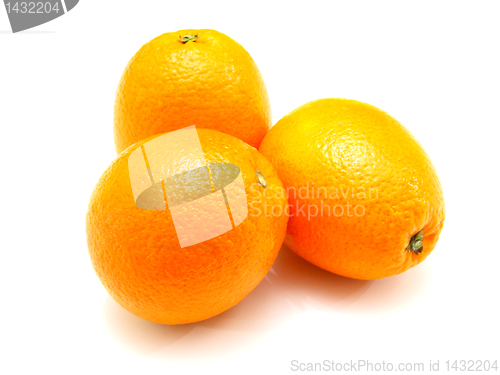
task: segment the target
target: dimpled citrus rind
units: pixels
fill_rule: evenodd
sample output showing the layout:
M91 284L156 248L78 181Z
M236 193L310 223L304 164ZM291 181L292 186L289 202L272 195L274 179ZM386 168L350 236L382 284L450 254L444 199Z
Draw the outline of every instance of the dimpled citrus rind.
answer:
M198 128L214 129L234 136L257 148L271 125L271 108L264 80L255 62L246 50L238 43L229 37L214 30L197 30L189 29L160 35L142 46L126 66L117 88L114 111L114 139L117 152L121 152L127 147L150 136L194 125ZM179 38L187 34L199 36L193 41L182 43Z
M157 136L139 142L123 151L103 174L92 193L86 219L87 243L92 264L99 278L112 297L123 307L134 314L149 321L166 324L179 324L200 321L221 313L239 302L258 285L273 264L285 236L287 219L285 214L286 198L277 194L283 187L272 166L256 149L233 137L213 130L199 129L198 133L207 163L231 163L240 167L248 201L248 215L243 222L230 231L202 243L181 248L169 210L161 211L144 210L137 207L133 199L129 175L127 158L136 148ZM255 209L262 208L265 204L280 207L283 213L276 216L255 215ZM266 177L268 186L265 196L263 187L258 184L255 170L260 170Z
M301 257L330 272L357 279L377 279L401 273L423 261L435 247L445 219L444 197L437 173L425 151L407 129L385 112L371 105L348 99L321 99L303 105L282 118L267 134L259 150L271 161L286 188L296 190L295 196L289 192L290 216L285 243ZM411 237L423 230L423 251L418 254L407 250ZM310 193L299 196L298 191L301 187ZM323 190L318 192L319 187L327 189L328 199ZM328 214L326 206L337 212ZM314 216L315 206L320 212Z

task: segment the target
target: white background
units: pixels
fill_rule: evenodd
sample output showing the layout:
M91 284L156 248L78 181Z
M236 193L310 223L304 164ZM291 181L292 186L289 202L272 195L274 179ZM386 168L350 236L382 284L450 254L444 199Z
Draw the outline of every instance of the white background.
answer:
M255 1L109 1L83 0L67 15L26 32L11 34L5 10L0 8L1 246L1 350L0 371L4 374L91 374L252 373L279 374L291 372L291 360L302 362L365 360L376 362L424 362L440 360L443 371L447 360L500 360L499 325L500 206L499 201L500 53L500 2L466 2ZM399 276L376 281L359 281L338 277L308 264L284 248L266 279L239 305L216 317L203 322L181 326L162 326L145 321L125 311L109 297L91 268L85 241L84 222L88 200L96 181L116 155L111 132L115 89L125 64L142 45L159 34L186 28L212 28L225 33L241 43L254 57L265 79L271 99L274 123L296 107L316 98L343 97L364 101L384 109L408 127L426 149L438 170L446 196L447 217L441 238L433 254L419 266Z

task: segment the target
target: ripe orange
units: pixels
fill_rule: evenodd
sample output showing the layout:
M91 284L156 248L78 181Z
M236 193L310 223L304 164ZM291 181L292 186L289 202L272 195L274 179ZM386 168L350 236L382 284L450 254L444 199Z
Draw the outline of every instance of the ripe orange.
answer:
M248 205L248 215L245 220L228 232L204 242L181 248L170 208L158 211L139 208L134 200L129 171L129 157L134 151L159 136L154 136L133 145L119 155L101 177L92 194L86 218L87 241L92 264L99 278L112 297L123 307L138 316L154 322L166 324L178 324L199 321L217 315L238 303L263 279L273 263L284 239L287 221L286 211L287 199L282 194L283 187L272 166L257 150L238 139L214 130L198 129L198 135L207 163L228 163L238 166L242 174ZM274 215L263 215L261 209L266 205L280 208L273 211ZM185 179L187 189L193 194L198 193L193 188L195 180ZM190 165L190 157L175 161L177 166Z
M189 29L160 35L144 45L129 62L121 78L116 95L114 114L114 135L116 151L120 152L132 144L154 135L194 125L198 128L214 129L234 136L257 148L271 125L271 112L269 99L263 79L253 59L243 47L228 36L213 30L193 30Z
M443 194L437 174L426 152L413 136L396 120L380 109L358 101L342 99L322 99L305 104L282 118L267 134L260 147L260 152L272 162L288 192L290 216L285 243L300 256L323 269L348 277L360 279L375 279L398 274L422 262L434 248L442 228L445 215Z

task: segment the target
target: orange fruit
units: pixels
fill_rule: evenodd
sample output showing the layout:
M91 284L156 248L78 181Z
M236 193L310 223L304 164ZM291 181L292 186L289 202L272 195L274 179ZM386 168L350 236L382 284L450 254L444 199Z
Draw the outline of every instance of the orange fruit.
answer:
M140 141L119 154L100 179L92 193L86 217L87 242L92 264L104 287L119 304L132 313L149 321L166 324L179 324L200 321L216 315L235 305L259 284L274 262L285 236L287 220L286 212L287 200L282 194L283 186L271 164L254 148L231 136L214 130L197 129L205 160L211 167L212 195L218 172L224 179L229 165L238 166L244 185L240 191L247 200L248 217L240 216L240 223L234 226L238 213L231 207L233 229L206 241L182 247L178 223L173 221L174 209L162 200L163 209L146 209L138 207L140 199L134 200L131 155L142 155L141 149L149 155L148 143L156 139L159 135ZM199 185L195 175L182 174L179 180L187 191L188 200L197 200ZM199 204L194 214L189 217L186 230L203 232L199 220L213 221L218 218L207 219ZM193 152L193 157L186 156L175 161L175 168L165 163L159 167L174 173L176 167L189 167L197 157ZM273 211L274 215L263 215L263 209L266 204L277 208ZM213 167L217 162L224 167L215 171ZM154 169L149 158L149 171ZM152 198L147 204L156 204ZM222 207L227 218L226 206ZM230 195L226 185L226 195Z
M257 148L271 125L271 108L265 84L256 64L247 51L239 44L228 36L214 30L195 30L189 29L160 35L144 45L129 62L124 71L117 89L114 111L114 135L116 151L120 152L138 141L154 135L194 125L198 128L214 129L234 136Z
M435 247L445 219L445 209L442 189L436 171L422 146L400 123L385 112L371 105L348 99L323 99L310 102L296 109L281 119L267 134L260 147L260 151L274 166L288 193L290 216L285 242L294 252L315 265L337 274L358 279L377 279L401 273L423 261Z

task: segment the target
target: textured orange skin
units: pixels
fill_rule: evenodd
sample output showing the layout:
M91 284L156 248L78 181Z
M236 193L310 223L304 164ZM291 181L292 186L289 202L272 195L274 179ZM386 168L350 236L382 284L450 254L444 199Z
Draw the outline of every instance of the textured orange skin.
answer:
M133 200L128 169L128 157L132 151L157 135L133 145L119 155L101 177L92 194L86 218L87 243L93 267L101 281L112 297L123 307L134 314L150 321L166 324L178 324L194 322L206 319L225 311L239 302L260 283L272 265L283 242L286 232L287 216L255 216L253 208L258 208L265 204L281 206L282 211L286 212L287 198L280 195L283 186L272 166L256 149L233 137L213 130L198 129L198 133L207 162L218 162L231 163L239 166L245 183L249 208L249 213L246 219L234 229L216 238L184 248L180 247L169 211L151 211L138 208ZM267 178L266 196L262 195L264 188L257 184L256 169Z
M270 130L260 146L261 153L271 161L286 188L295 187L297 192L295 196L289 191L290 217L285 243L296 253L313 264L336 274L359 279L377 279L401 273L423 261L435 247L445 219L445 209L442 189L436 172L427 154L415 138L396 120L376 107L352 100L342 99L322 99L305 104L285 116ZM297 209L305 205L321 205L321 199L330 206L343 205L344 215L339 208L337 214L328 216L325 208L323 217L319 214L310 220ZM423 229L423 252L419 254L407 250L410 238ZM324 190L313 197L311 187L309 195L302 193L303 199L298 196L298 188L308 185L318 187L326 187L331 200L325 200ZM364 205L365 215L359 207L357 217L352 210L357 205ZM349 218L347 211L347 202L352 205ZM360 187L365 189L364 196Z
M271 125L271 108L266 88L262 77L253 59L243 47L228 36L213 30L181 30L176 32L162 34L144 45L129 62L121 78L116 95L114 114L114 132L115 146L118 153L138 141L156 134L167 132L194 125L198 128L214 129L234 136L257 148ZM179 37L187 34L192 35L199 34L198 39L182 44Z

